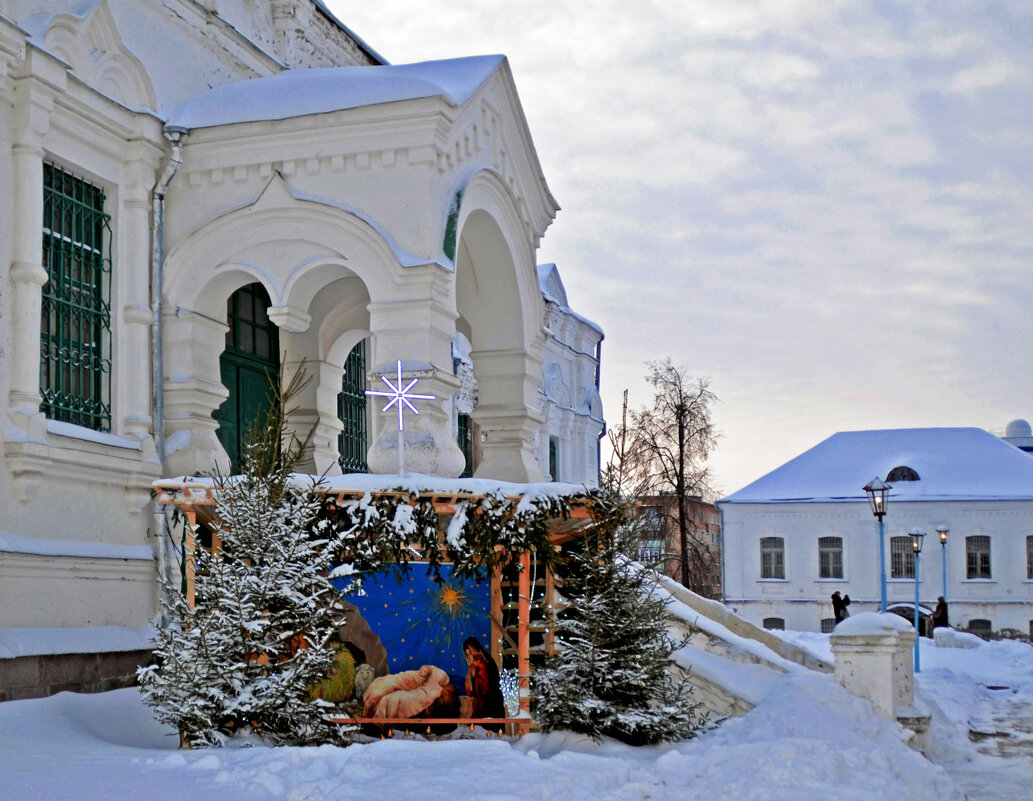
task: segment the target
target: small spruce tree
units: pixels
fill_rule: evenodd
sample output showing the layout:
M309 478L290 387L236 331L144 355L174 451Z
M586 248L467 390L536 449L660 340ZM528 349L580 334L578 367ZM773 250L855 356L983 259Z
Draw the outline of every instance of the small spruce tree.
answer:
M153 707L156 718L177 728L186 745L220 745L227 734L246 728L274 743L297 744L335 741L338 728L327 719L327 703L314 698L310 688L321 680L333 664L335 654L331 642L343 617L340 598L328 579L325 525L318 520L319 499L290 480L305 444L287 430L288 405L306 383L300 370L287 388L277 387L274 402L265 420L251 431L237 477L214 476L217 488L214 527L219 540L217 549L195 549L195 603L191 607L179 589L167 584L163 601L169 623L158 630L155 651L156 663L140 670L138 678L145 703Z
M563 592L569 604L556 621L557 653L548 659L545 668L535 674L532 685L532 700L538 720L545 731L564 729L586 734L596 740L608 736L636 746L691 737L706 722L685 678L675 682L671 674L673 652L683 644L672 640L667 627L666 601L651 594L657 582L655 573L628 562L621 554L622 543L589 537L584 552L569 554Z

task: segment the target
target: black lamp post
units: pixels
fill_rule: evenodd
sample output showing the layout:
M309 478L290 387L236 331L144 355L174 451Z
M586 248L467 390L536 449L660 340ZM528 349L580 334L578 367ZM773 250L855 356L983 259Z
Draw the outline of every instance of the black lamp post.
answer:
M878 519L879 533L879 540L878 547L879 551L880 573L881 607L880 611L884 614L887 610L887 592L884 545L884 527L883 518L886 513L887 493L893 487L876 477L863 488L867 494L873 514Z

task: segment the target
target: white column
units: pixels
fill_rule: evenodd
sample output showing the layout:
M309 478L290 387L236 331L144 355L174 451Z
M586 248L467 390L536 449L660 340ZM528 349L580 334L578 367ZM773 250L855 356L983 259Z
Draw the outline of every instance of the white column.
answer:
M48 274L42 264L43 177L44 139L48 130L54 95L52 90L39 84L31 76L15 80L12 149L12 180L13 188L11 259L10 266L12 330L9 406L12 413L23 419L38 414L41 401L39 382L40 359L39 350L41 323L41 287L48 282Z
M417 299L371 304L369 309L374 352L367 367L379 389L386 389L378 375L382 373L394 374L397 361L403 361L403 378L406 384L415 377L420 380L412 392L433 395L435 399L415 402L420 414L414 415L406 409L403 418L405 429L403 440L405 471L454 478L461 474L465 466L464 456L452 434L450 398L460 385L452 370L451 343L455 333L455 312L435 297L434 287ZM397 415L381 421L367 458L370 472L390 474L399 472ZM374 417L380 417L384 404L381 398L370 398Z

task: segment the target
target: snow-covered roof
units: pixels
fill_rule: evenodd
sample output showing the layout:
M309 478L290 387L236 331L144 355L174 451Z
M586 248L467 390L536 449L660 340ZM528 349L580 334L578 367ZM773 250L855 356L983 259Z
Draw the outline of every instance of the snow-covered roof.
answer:
M236 123L279 120L373 105L439 96L454 107L466 102L506 58L502 54L432 61L401 65L353 66L288 70L275 75L222 85L189 100L170 113L167 126L192 129Z
M604 335L603 329L598 324L574 311L568 304L567 296L555 262L537 265L537 273L540 290L545 300L555 303L565 313L597 331L600 335Z
M861 501L867 500L862 488L875 476L885 480L895 467L909 467L919 475L918 481L887 481L893 486L888 497L903 501L952 500L1033 500L1033 458L984 430L975 428L928 428L845 432L838 433L738 491L720 500L719 504L788 502Z

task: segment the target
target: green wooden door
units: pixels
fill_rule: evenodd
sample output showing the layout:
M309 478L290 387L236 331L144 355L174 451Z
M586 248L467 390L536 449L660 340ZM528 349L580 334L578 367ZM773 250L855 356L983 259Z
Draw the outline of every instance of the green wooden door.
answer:
M273 389L279 378L278 347L278 329L267 317L270 299L261 284L256 283L241 288L228 298L226 348L220 359L220 372L222 382L229 392L229 396L213 415L219 426L217 434L231 460L234 472L238 469L243 446L249 435L251 426L263 419L273 400Z

